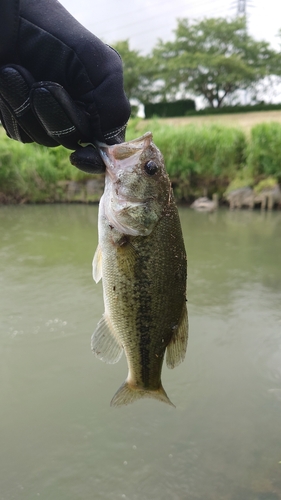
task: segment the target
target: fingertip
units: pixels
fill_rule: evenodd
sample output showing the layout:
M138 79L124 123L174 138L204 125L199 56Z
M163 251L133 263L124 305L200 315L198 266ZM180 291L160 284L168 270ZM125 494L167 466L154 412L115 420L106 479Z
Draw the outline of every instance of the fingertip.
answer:
M95 174L100 174L105 172L105 166L98 152L94 147L90 146L86 146L75 151L70 155L70 161L72 165L73 165L82 171L86 173Z

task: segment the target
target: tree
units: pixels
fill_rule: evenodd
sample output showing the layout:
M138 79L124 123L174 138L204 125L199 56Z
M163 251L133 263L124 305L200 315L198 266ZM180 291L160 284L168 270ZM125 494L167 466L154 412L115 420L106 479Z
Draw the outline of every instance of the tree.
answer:
M162 82L160 80L160 88L156 80L156 62L153 55L142 56L139 51L130 49L129 43L128 39L127 40L119 41L114 44L114 48L121 56L123 63L124 87L127 96L131 103L137 102L142 104L155 101L161 93Z
M142 64L142 58L138 51L130 49L128 40L122 40L124 41L119 41L114 44L114 48L120 55L122 59L123 63L124 85L125 91L129 99L135 98L139 84L141 68Z
M219 18L212 18L192 23L186 19L179 20L174 41L165 43L160 40L153 52L154 70L154 81L162 82L160 91L164 97L174 96L181 92L181 98L191 94L199 96L203 96L211 107L220 107L226 98L232 95L239 89L252 89L264 78L271 75L280 75L281 63L280 54L274 51L267 42L254 40L246 31L246 18L237 18L230 20Z

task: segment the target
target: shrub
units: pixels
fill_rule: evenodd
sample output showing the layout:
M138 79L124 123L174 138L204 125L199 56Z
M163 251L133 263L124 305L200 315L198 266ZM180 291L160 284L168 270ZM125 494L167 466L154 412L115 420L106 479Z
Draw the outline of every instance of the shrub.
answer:
M167 169L175 189L175 195L182 199L201 194L206 187L211 195L214 191L223 192L229 183L235 176L238 170L242 169L246 159L246 137L242 130L234 128L215 125L198 126L190 125L175 127L161 123L155 119L150 121L147 129L143 129L143 123L135 121L131 122L128 129L127 140L133 139L148 129L152 131L154 141L161 151L164 157ZM178 185L182 185L182 193L178 191Z
M270 190L275 188L278 184L277 179L272 177L268 177L268 178L262 180L254 187L254 191L257 193L259 193L263 191L264 190Z
M75 169L69 162L69 151L59 146L58 148L47 148L34 144L23 144L7 138L2 128L0 130L0 192L6 199L17 201L23 197L28 201L36 202L37 201L52 200L54 196L54 187L59 180L64 179L70 179Z
M8 144L9 140L1 135L0 140L0 189L1 199L4 197L8 199L13 199L17 200L21 198L27 190L27 187L23 178L20 172L20 168L19 166L21 158L21 153L20 148L13 149L13 147L9 148Z
M266 178L274 178L274 182L281 180L281 125L277 123L263 123L254 127L247 145L246 137L243 131L237 128L214 125L197 126L189 125L176 127L151 120L148 127L153 133L153 140L163 154L166 166L174 187L177 199L187 199L202 194L207 190L209 195L216 191L221 195L229 185L228 190L248 186L253 186ZM52 201L67 198L60 192L59 181L74 180L84 182L92 176L81 172L70 164L69 159L70 152L62 147L47 148L34 144L22 144L8 139L0 127L0 200L19 201L23 200L31 202ZM142 128L148 124L137 117L129 122L126 139L128 140L138 137L148 129Z
M251 139L248 148L248 164L251 169L254 176L275 176L280 182L281 178L281 124L273 122L269 123L261 123L252 128L251 133Z
M186 113L187 116L206 115L228 114L239 113L254 112L258 111L281 110L281 104L273 104L259 103L261 104L249 105L221 106L223 107L215 108L208 107L197 111L195 110L191 110Z
M144 107L145 113L145 118L150 118L154 116L163 117L170 117L185 116L190 110L195 111L195 101L191 99L185 100L180 100L172 102L147 103L146 103Z
M220 176L223 183L225 182L224 178L228 180L234 176L236 171L245 160L246 139L243 132L238 129L232 128L228 128L216 125L206 126L197 126L189 125L175 128L167 125L160 125L156 123L152 126L153 132L154 140L164 156L167 169L172 178L185 178L192 185L197 184L200 178L200 184L205 185L212 183L220 183Z

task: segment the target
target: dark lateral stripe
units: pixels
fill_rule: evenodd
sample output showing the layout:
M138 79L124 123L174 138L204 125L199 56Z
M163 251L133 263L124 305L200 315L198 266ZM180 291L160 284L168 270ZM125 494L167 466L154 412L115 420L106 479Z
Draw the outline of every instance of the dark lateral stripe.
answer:
M140 352L141 366L141 370L142 380L144 387L149 387L150 383L150 346L151 340L149 335L149 331L144 334L141 333L140 342Z
M153 322L152 303L150 292L151 280L147 275L148 267L147 265L149 257L143 255L136 261L135 272L135 280L137 291L139 296L136 321L139 334L139 348L141 367L140 366L141 381L144 387L149 387L150 383L150 358L151 352L150 345L151 343L150 328Z

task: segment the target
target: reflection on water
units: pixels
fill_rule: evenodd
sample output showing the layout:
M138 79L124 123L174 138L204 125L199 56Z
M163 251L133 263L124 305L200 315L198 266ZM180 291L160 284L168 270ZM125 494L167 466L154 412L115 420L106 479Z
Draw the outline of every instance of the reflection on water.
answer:
M127 370L125 358L115 365L105 365L90 353L90 337L103 311L101 286L93 283L91 276L91 262L97 242L97 206L0 207L0 307L1 313L0 336L0 500L41 499L75 500L79 499L178 500L281 500L281 213L269 213L220 211L214 214L198 214L181 207L180 212L189 261L188 294L189 298L190 338L186 362L174 370L163 369L163 383L176 405L176 410L149 399L117 410L109 407L111 397L124 379Z

